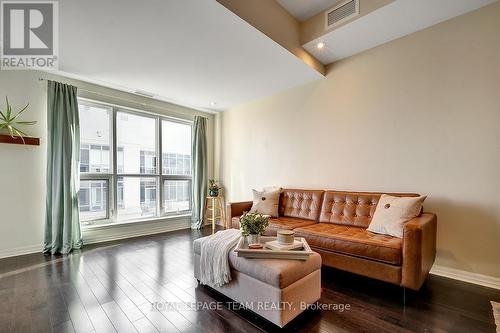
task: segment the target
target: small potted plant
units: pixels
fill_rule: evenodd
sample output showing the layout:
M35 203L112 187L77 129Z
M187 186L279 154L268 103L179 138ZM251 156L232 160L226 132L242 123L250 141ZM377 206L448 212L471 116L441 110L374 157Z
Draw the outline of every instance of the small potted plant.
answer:
M219 196L219 192L221 188L217 181L214 179L209 179L209 196L212 197L217 197Z
M243 236L247 237L248 244L256 244L260 243L260 236L265 230L269 224L269 215L263 215L256 212L244 212L240 219L240 227Z
M9 102L8 98L6 96L6 106L4 112L0 111L0 133L5 132L13 138L19 137L25 144L24 137L32 137L19 129L18 125L23 125L25 126L34 125L38 122L34 121L19 121L18 118L29 106L28 104L18 112L14 115L13 109Z

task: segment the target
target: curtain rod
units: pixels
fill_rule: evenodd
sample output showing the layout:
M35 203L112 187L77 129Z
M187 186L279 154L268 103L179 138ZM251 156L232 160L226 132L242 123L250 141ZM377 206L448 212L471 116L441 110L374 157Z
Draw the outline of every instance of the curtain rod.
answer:
M77 90L82 90L88 92L98 94L98 93L92 91L77 87L79 89ZM48 81L50 80L40 77L37 79L40 81ZM63 82L55 81L53 82L57 82L61 83ZM105 94L104 96L106 96ZM109 97L111 97L110 95Z
M191 116L187 113L185 113L168 109L162 107L151 105L152 104L143 103L124 98L114 96L101 93L82 88L78 87L76 88L79 90L85 91L92 94L94 94L120 100L136 104L143 106L153 107L156 108L180 115L187 116ZM45 78L39 77L38 80L41 81L49 81L49 80ZM106 87L104 88L112 89L116 90L117 89L111 88ZM168 103L170 102L166 102L158 100L160 102ZM129 92L121 91L120 92L127 93ZM56 81L54 82L58 82L60 81ZM62 83L64 82L59 82ZM199 111L202 112L204 111Z

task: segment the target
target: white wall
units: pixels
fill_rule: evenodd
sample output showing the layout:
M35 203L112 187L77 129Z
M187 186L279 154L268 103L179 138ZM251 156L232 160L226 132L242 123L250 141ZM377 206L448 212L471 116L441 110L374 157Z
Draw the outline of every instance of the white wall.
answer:
M103 87L35 71L0 71L0 108L4 108L4 99L6 94L16 110L30 102L30 108L23 116L23 120L35 120L39 123L27 131L34 136L41 138L41 146L28 146L5 144L0 144L0 258L23 253L42 251L45 213L46 135L46 82L37 80L40 76L75 85L80 88L79 95L84 97L134 108L145 108L149 111L185 119L191 119L195 113L209 117L209 176L213 176L214 126L214 116L187 108L145 98ZM84 231L84 239L92 242L134 236L132 235L159 232L188 226L189 218L185 217L172 220L163 220L115 228L106 227Z
M287 91L259 101L241 106L224 113L222 123L222 177L229 201L251 199L251 189L269 185L300 188L400 192L417 192L429 196L424 205L426 210L438 213L437 265L500 278L500 46L498 34L500 30L500 4L497 3L334 64L324 80Z
M34 73L24 72L0 71L0 87L1 109L4 110L6 94L15 111L29 102L30 106L23 116L23 120L37 120L38 124L26 131L34 136L42 138L40 146L26 146L6 144L0 144L0 257L12 254L29 252L42 249L43 241L45 205L45 189L46 139L46 94L44 86L37 80L38 76Z

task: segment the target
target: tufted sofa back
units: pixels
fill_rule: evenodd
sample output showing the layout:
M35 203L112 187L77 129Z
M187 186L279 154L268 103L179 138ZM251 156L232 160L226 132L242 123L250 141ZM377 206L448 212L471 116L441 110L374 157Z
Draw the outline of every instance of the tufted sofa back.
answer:
M319 217L324 191L322 190L313 190L291 189L283 189L280 196L279 211L279 216L292 217L317 221Z
M323 200L319 218L319 223L331 223L361 227L366 228L369 226L372 217L374 213L380 197L383 193L358 192L326 191ZM406 196L411 197L419 196L418 194L408 193L386 193L390 195L404 197Z

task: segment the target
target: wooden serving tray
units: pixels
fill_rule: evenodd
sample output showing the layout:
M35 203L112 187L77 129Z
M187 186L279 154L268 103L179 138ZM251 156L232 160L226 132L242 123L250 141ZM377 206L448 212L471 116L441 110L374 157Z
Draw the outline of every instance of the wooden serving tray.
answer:
M234 251L236 252L238 257L267 259L271 258L278 259L287 259L306 260L314 253L311 249L307 242L304 238L295 238L303 243L303 249L299 250L272 250L264 248L262 249L249 249L248 244L245 237L241 237ZM271 237L261 236L261 243L264 244L269 241L272 241L278 239L275 237Z

